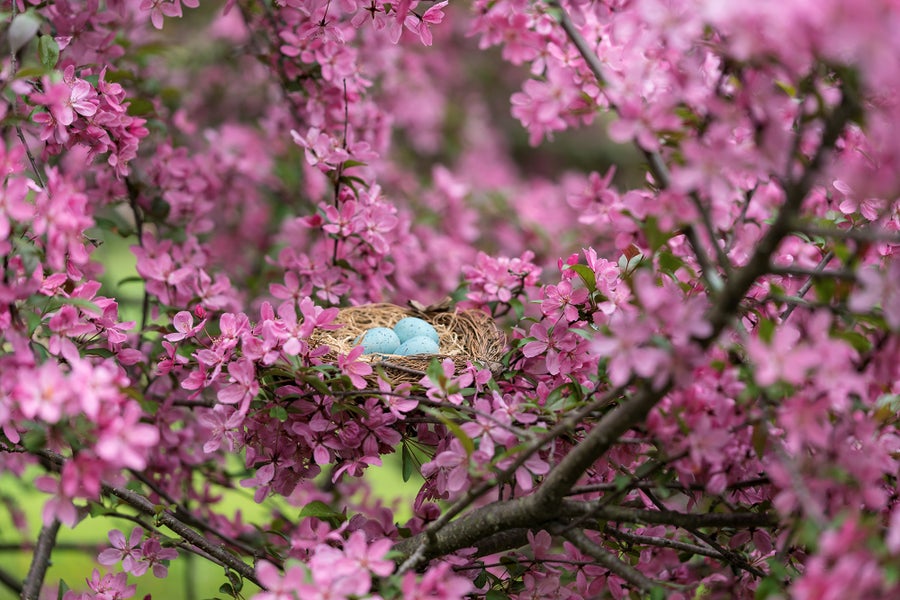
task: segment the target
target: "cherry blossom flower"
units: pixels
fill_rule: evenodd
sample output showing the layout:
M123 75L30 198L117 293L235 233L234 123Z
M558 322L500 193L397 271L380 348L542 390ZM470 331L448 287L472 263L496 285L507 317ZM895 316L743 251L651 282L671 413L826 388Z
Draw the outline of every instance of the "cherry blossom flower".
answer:
M123 571L138 576L144 575L150 565L142 560L141 543L145 532L141 527L134 527L127 541L122 531L115 529L111 530L108 535L112 547L103 551L98 555L97 560L101 565L109 566L121 562Z

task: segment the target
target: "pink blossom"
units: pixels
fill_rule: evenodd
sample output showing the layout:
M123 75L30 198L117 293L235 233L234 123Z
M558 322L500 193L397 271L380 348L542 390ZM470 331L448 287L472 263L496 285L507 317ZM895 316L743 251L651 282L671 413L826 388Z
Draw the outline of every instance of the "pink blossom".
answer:
M467 579L450 573L451 565L445 561L429 568L419 580L416 574L410 570L404 575L402 586L404 600L461 600L468 594L473 591L472 583Z
M155 537L151 537L144 542L141 547L142 560L152 571L155 577L160 578L165 578L168 574L168 569L167 565L168 561L173 560L178 557L178 552L173 548L163 548L160 543L159 539Z
M122 568L124 572L140 576L146 572L149 565L145 562L141 561L142 555L140 548L144 533L143 529L139 527L134 527L127 541L122 531L115 529L109 531L108 536L112 547L103 551L98 555L97 560L101 565L109 566L122 562Z
M358 359L364 351L363 346L356 346L347 354L342 353L338 355L338 367L344 374L348 376L353 386L358 389L363 389L367 387L367 383L365 377L373 373L373 368L369 363Z
M177 333L167 334L163 337L170 342L177 342L196 335L206 323L206 319L204 319L196 326L193 325L193 315L187 311L179 311L173 319L173 325Z
M297 565L290 565L282 576L277 567L268 561L263 560L258 563L256 569L260 582L265 586L266 590L255 595L253 600L295 600L298 592L305 579L305 572L303 568Z
M247 359L239 359L230 363L228 367L230 383L219 391L217 395L219 401L225 404L239 404L239 414L246 414L252 400L256 397L260 390L260 386L256 376L256 370L253 362Z

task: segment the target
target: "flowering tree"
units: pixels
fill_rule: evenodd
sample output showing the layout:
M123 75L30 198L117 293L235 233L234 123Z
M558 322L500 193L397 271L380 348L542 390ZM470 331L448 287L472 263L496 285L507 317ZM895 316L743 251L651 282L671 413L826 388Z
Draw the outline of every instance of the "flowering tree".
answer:
M0 581L27 599L56 588L44 578L58 529L86 518L110 520L109 543L92 574L59 593L65 600L132 597L135 577L166 577L169 564L191 553L224 568L222 596L277 600L296 598L874 598L900 595L897 414L900 409L900 102L900 4L891 0L761 0L746 3L699 0L477 0L471 3L406 0L238 0L199 6L197 0L25 0L5 5L0 200L0 467L46 493L42 527L28 575L0 572ZM339 307L383 301L433 303L449 294L458 307L488 311L508 336L507 351L497 365L434 360L412 383L393 383L358 350L332 357L315 335L335 328ZM593 128L630 147L643 168L629 183L602 158L580 157L599 171L541 177L518 166L491 108L491 86L515 86L510 109L534 146L566 129ZM367 488L365 470L398 452L405 482L419 491L409 519ZM220 493L229 487L249 488L271 517L251 524L224 512ZM121 238L130 244L138 277L104 281L102 252ZM476 73L501 60L513 67L480 80Z

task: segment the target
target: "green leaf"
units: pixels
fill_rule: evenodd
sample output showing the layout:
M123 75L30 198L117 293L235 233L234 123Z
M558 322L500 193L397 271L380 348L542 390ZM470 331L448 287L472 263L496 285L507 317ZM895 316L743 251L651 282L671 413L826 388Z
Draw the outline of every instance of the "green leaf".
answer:
M453 421L440 413L436 413L436 415L441 421L461 443L466 452L467 456L470 456L474 453L475 449L474 441Z
M751 436L751 442L754 450L759 458L763 458L767 446L768 436L766 426L756 425L753 429Z
M115 212L111 212L106 216L94 216L95 223L100 229L114 233L121 237L126 238L135 235L135 231L131 224Z
M71 589L66 582L61 578L58 585L57 600L62 600L66 593Z
M402 477L403 481L406 482L410 479L415 471L415 462L411 452L407 444L403 443L401 447L401 455Z
M99 503L95 502L88 502L88 513L91 518L98 517L116 515L118 516L118 514L114 509L110 509Z
M288 417L288 413L285 407L280 405L274 405L270 408L269 415L270 417L279 421L282 422L286 421Z
M58 44L52 36L44 35L38 39L38 51L41 64L48 69L53 69L56 65L59 59L60 50Z
M105 348L92 348L83 351L85 355L96 356L103 358L109 358L114 357L115 353Z
M30 66L19 69L16 73L16 78L21 79L35 79L50 74L51 70L43 67L44 66Z
M796 97L797 93L797 89L793 85L788 82L784 81L778 81L774 84L791 98Z
M12 53L16 53L30 42L38 32L42 23L42 19L32 9L15 16L6 31L6 37L9 43L9 49ZM4 18L4 23L7 19L8 18Z
M323 381L316 375L312 373L308 373L303 375L301 379L306 383L312 387L318 392L322 394L330 394L330 389L327 384Z
M684 261L675 255L668 249L662 249L657 255L657 260L661 271L667 274L673 275L677 271L685 265Z
M758 330L760 339L768 344L772 340L774 332L775 327L775 323L771 320L767 319L761 319L758 324L757 329Z
M655 217L650 216L646 218L643 228L642 228L650 247L651 253L655 253L660 248L672 237L672 233L660 231Z
M783 590L781 585L777 578L772 576L769 576L760 581L757 587L754 598L757 600L764 600L769 597L776 596L780 597L781 593Z
M872 341L867 337L856 331L848 330L846 331L838 331L834 333L834 338L842 339L847 342L857 351L861 353L869 351L872 347Z
M485 600L508 600L509 596L505 593L500 590L492 589L487 592L485 596Z
M441 362L436 359L432 359L426 370L426 374L431 381L438 385L443 386L446 382L446 377Z
M312 517L327 520L333 520L342 521L346 519L345 515L337 512L322 501L313 501L303 507L298 515L301 517Z
M22 437L22 445L30 452L34 453L45 448L47 443L47 439L44 431L35 429L26 432Z
M649 596L650 600L665 600L667 597L666 591L663 587L659 586L654 586L656 587L651 588Z
M155 114L155 106L151 101L143 98L133 98L128 101L127 114L133 116L145 116Z
M352 160L343 161L343 168L351 168L357 166L363 166L367 165L367 163L357 160L350 159Z
M596 276L592 269L586 265L580 264L568 265L568 268L576 272L584 283L589 293L593 293L596 289Z
M512 298L509 300L509 304L512 308L518 320L522 320L524 316L524 307L521 301L517 298Z

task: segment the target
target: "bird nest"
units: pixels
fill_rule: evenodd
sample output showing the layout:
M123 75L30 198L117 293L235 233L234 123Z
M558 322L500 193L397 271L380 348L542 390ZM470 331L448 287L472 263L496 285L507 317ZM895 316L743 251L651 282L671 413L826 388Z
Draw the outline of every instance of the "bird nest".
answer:
M424 307L418 305L407 307L384 303L357 306L341 309L334 323L342 325L339 329L331 331L316 330L310 343L314 347L326 345L330 348L325 360L337 360L337 355L347 353L358 344L361 337L367 330L376 327L392 328L397 322L406 317L417 317L430 323L438 333L440 353L405 356L390 354L364 354L359 359L372 363L376 370L380 369L391 383L416 382L421 379L432 360L449 358L455 363L458 372L470 362L495 370L500 366L498 362L505 351L506 343L505 337L488 314L478 310L451 310L446 304Z

